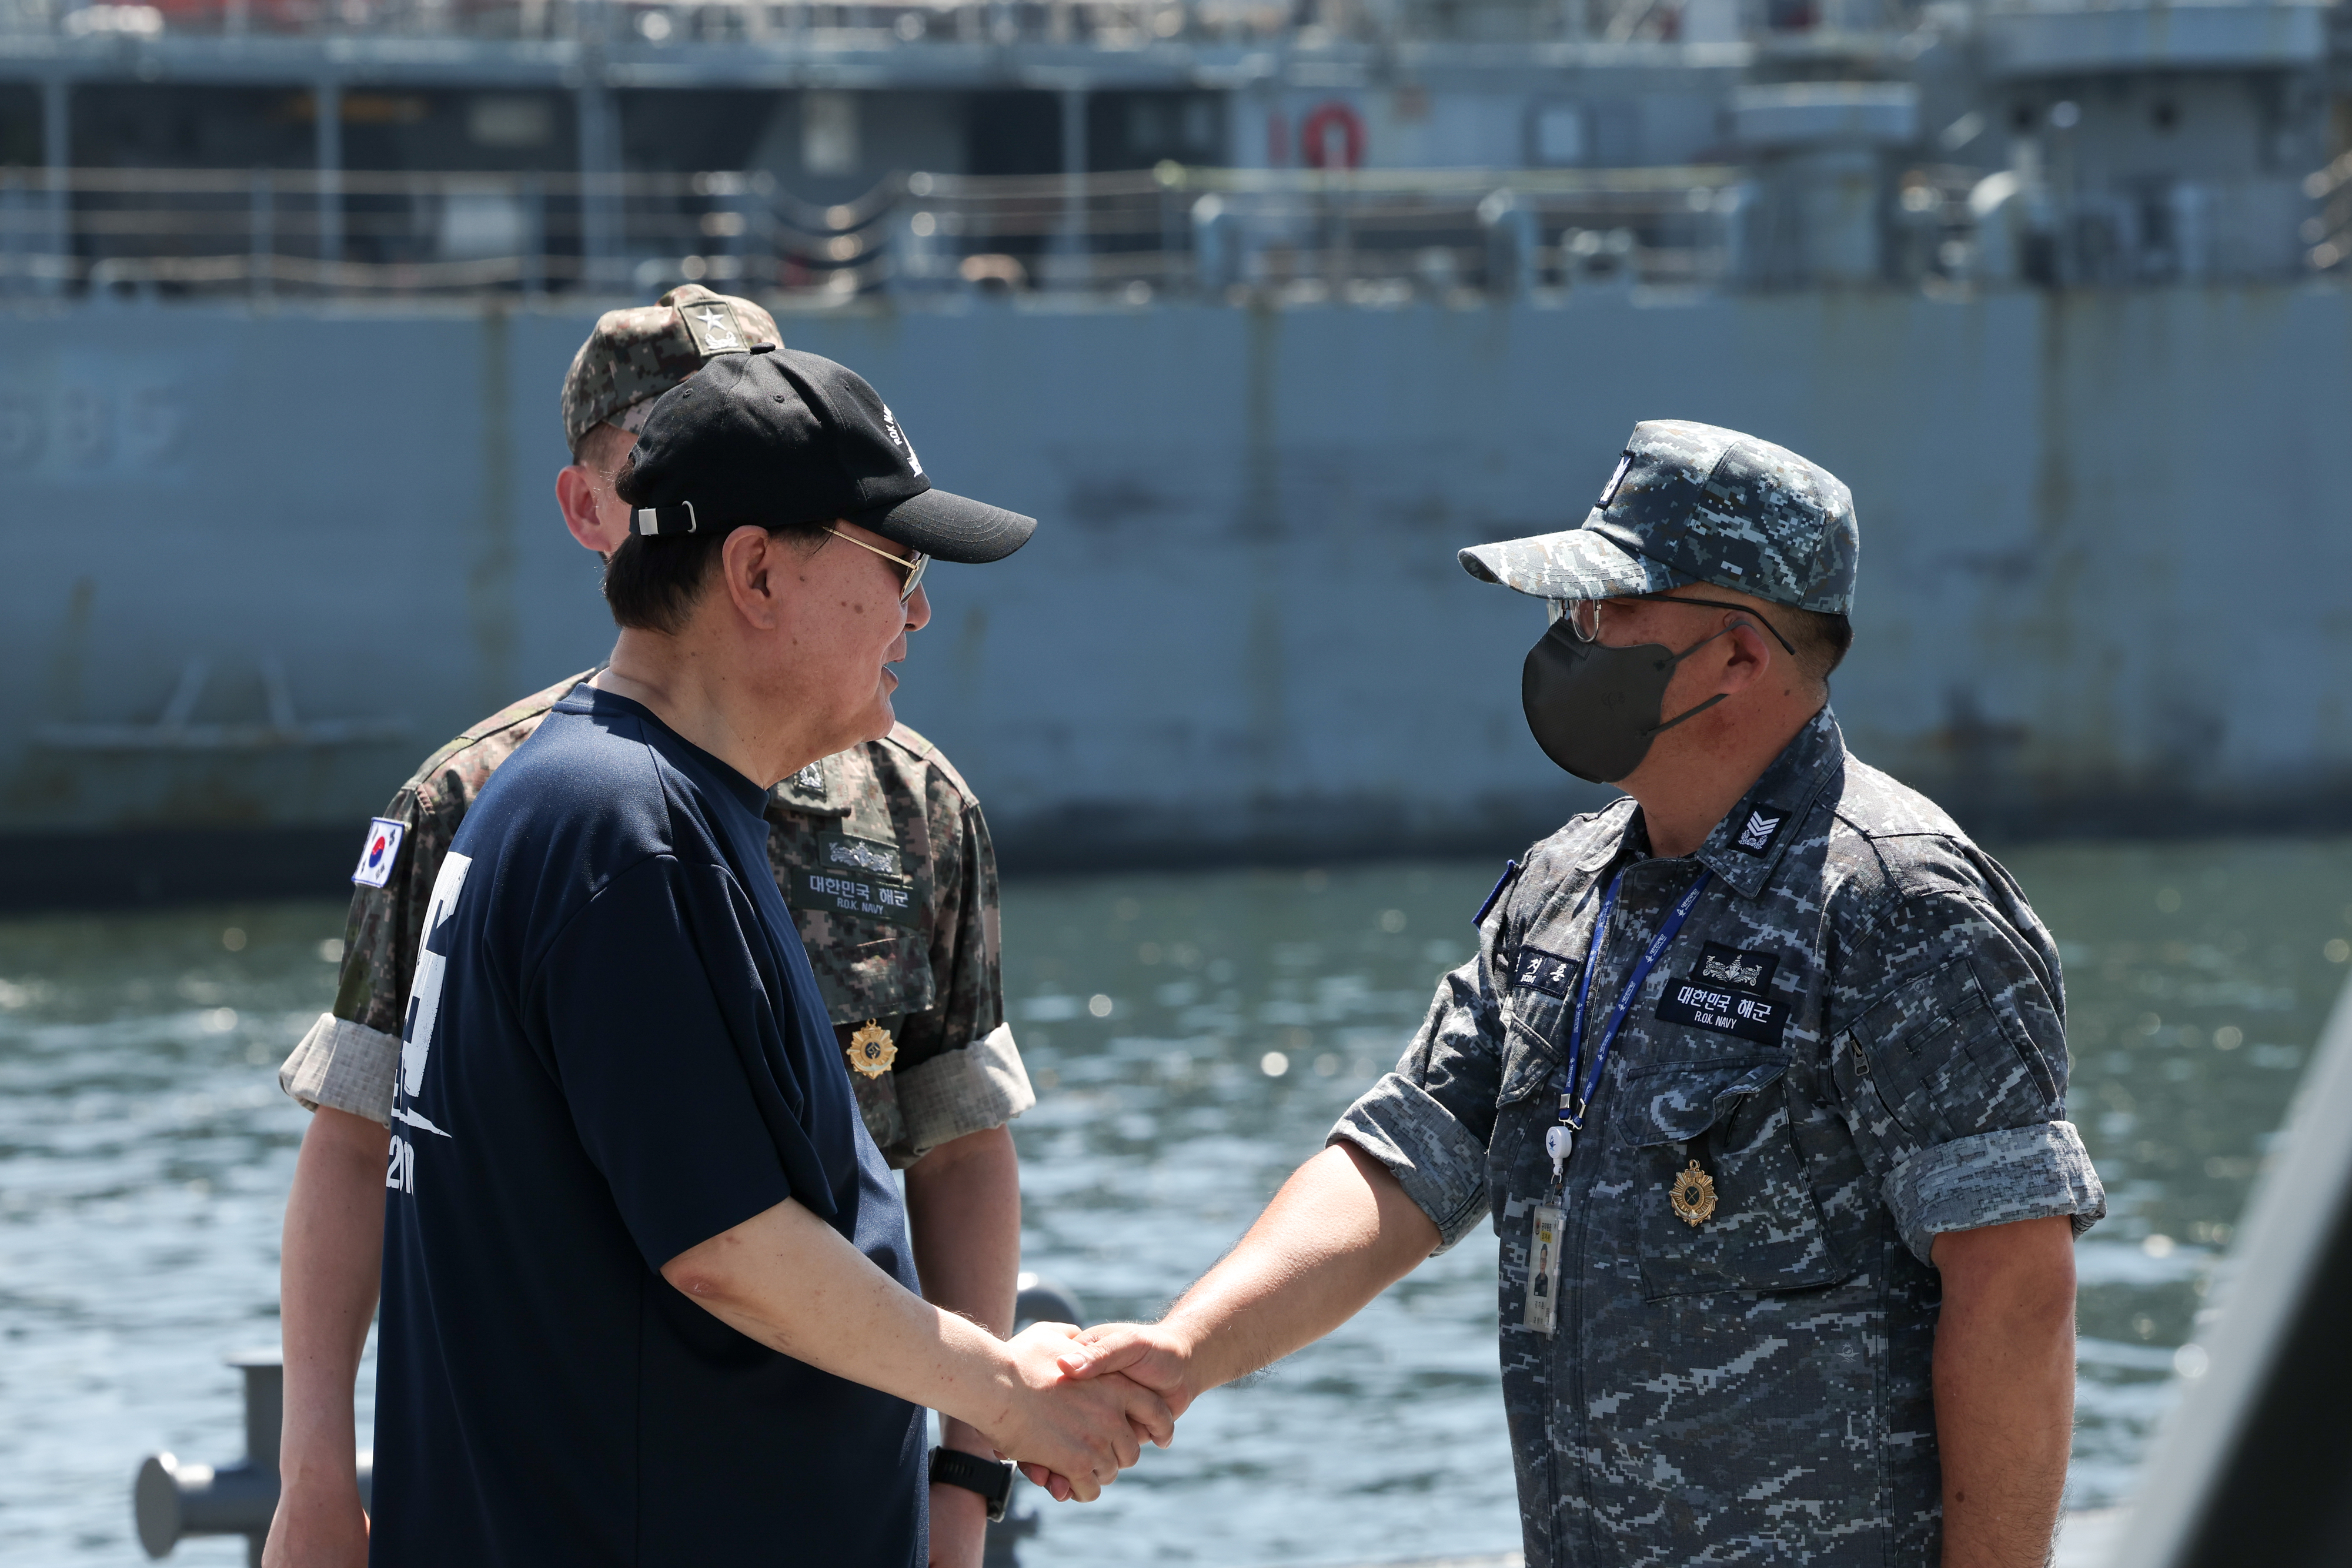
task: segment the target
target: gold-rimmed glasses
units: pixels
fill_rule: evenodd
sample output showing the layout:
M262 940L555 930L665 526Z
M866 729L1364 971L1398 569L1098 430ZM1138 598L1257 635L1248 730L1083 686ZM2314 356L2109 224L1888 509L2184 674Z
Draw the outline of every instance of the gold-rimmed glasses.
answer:
M827 528L829 534L873 553L904 569L908 572L898 600L902 605L908 602L919 586L931 558L923 552L914 552L911 559L898 557L834 528Z

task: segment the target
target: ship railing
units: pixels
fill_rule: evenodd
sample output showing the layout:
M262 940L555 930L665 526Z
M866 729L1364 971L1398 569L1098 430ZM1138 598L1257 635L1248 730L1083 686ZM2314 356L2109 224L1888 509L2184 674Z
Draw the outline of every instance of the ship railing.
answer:
M814 0L164 0L160 4L76 4L71 0L0 0L0 37L26 35L146 41L167 37L415 37L679 47L696 44L779 47L819 53L870 52L940 44L988 47L1032 44L1125 50L1168 43L1267 40L1299 32L1295 8L1278 0L894 0L878 5ZM1368 37L1371 24L1358 5L1326 5L1333 18L1316 24L1320 37Z
M452 37L665 47L711 45L837 53L875 52L928 46L1085 47L1123 52L1159 45L1292 42L1312 47L1447 36L1447 24L1427 15L1413 17L1366 0L1318 0L1308 8L1286 0L894 0L856 5L836 0L0 0L0 37L40 36L144 42L169 36L215 37ZM1486 6L1466 35L1486 43L1668 41L1681 36L1681 6L1656 0L1558 0L1509 14ZM1917 23L1919 6L1907 0L1739 0L1727 17L1748 39L1822 35L1863 49Z
M761 172L627 173L0 168L0 295L90 294L165 299L252 296L644 295L684 280L817 306L890 295L1080 293L1139 300L1163 294L1215 300L1337 298L1369 305L1469 294L1510 296L1597 286L1711 287L1725 278L1745 183L1726 166L1621 170L1239 171L1163 164L1155 169L1073 176L982 177L918 172L890 178L851 202L811 204Z
M1727 223L1744 186L1738 171L1724 167L1604 170L1224 170L1163 164L1154 170L1074 182L1059 176L985 180L920 174L908 177L899 206L898 285L1088 290L1140 298L1169 287L1209 298L1335 298L1371 305L1419 295L1513 294L1601 283L1704 286L1721 280L1729 253Z

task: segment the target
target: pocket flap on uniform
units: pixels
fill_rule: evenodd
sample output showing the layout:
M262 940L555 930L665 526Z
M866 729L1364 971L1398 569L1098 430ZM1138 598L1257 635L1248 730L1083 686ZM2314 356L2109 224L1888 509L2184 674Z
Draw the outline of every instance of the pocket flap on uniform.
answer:
M1740 1102L1779 1080L1787 1069L1786 1058L1766 1061L1697 1064L1643 1075L1628 1084L1628 1092L1634 1099L1631 1126L1633 1145L1638 1147L1691 1141L1705 1133Z
M1503 1075L1497 1096L1497 1105L1511 1103L1551 1084L1558 1077L1561 1067L1549 1042L1514 1010L1506 1009L1506 1043Z

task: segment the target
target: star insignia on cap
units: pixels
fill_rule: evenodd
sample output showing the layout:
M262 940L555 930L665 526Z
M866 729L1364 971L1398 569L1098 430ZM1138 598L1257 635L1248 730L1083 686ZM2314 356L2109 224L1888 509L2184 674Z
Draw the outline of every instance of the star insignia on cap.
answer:
M734 327L727 313L717 306L705 306L697 318L706 329L712 349L730 347L740 340Z

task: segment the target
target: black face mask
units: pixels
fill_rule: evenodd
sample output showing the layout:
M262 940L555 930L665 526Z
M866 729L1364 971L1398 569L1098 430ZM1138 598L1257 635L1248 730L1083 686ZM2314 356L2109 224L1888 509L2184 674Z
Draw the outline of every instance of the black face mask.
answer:
M1555 622L1526 656L1522 685L1523 709L1531 733L1547 756L1566 771L1592 783L1611 783L1627 777L1640 766L1656 736L1726 699L1721 693L1673 719L1661 722L1664 695L1678 663L1728 631L1728 627L1676 653L1660 643L1619 648L1579 640L1567 619Z

